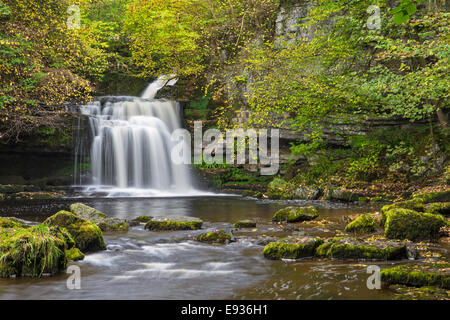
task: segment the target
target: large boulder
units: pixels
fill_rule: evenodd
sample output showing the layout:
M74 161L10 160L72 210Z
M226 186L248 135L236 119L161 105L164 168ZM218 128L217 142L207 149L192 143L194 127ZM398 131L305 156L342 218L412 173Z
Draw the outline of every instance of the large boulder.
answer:
M365 241L361 239L353 238L335 238L330 241L323 244L316 249L316 255L320 257L344 259L384 260L397 260L409 257L406 245L402 242L379 239L372 241Z
M315 253L315 249L323 243L323 240L309 237L305 237L294 242L292 241L286 241L274 242L270 243L264 248L263 253L264 257L271 260L292 259L297 259L307 257L312 257Z
M450 202L437 202L439 203L434 203L426 204L424 208L424 210L425 212L435 214L450 215Z
M45 274L56 274L65 269L67 260L65 254L67 250L73 247L74 243L72 238L66 230L45 225L40 225L27 228L7 229L0 229L0 277L39 277Z
M317 209L311 206L307 207L291 207L293 206L281 209L274 214L272 220L278 222L287 222L292 223L297 222L308 221L316 219L319 215Z
M416 194L413 195L413 199L420 200L427 204L429 203L440 202L450 202L450 190L444 190L446 191L430 192L426 193Z
M45 220L44 223L50 226L56 226L66 228L73 238L77 247L83 252L106 250L106 246L101 229L94 223L79 217L71 212L65 211L61 211Z
M145 229L152 231L169 231L192 230L196 230L201 229L202 225L203 225L203 221L199 219L191 217L175 217L161 216L159 217L155 217L146 223Z
M428 241L433 241L439 239L440 229L448 223L443 216L427 213L420 213L413 210L397 208L399 209L392 209L384 212L385 220L385 236L392 239L407 239L413 241L419 241L423 240Z
M367 233L374 232L376 229L376 224L375 220L372 216L368 214L365 214L358 217L347 225L345 229L346 232L357 233L361 234L363 233Z
M129 227L127 221L117 218L113 218L109 217L105 214L97 209L93 208L81 203L74 203L70 207L71 212L80 217L86 220L90 221L94 223L104 232L113 232L115 231L124 232L128 231Z

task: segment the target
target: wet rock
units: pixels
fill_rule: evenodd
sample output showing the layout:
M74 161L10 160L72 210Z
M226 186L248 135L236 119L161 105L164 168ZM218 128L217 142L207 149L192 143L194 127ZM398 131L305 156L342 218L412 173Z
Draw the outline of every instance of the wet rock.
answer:
M103 232L112 232L116 231L123 232L128 231L129 227L128 223L124 220L121 219L108 217L107 215L96 209L81 203L75 203L70 206L70 211L79 217L92 222L96 224Z
M397 241L392 241L381 239L366 240L355 238L335 238L330 241L323 244L317 248L316 253L317 256L322 257L344 259L354 259L377 260L396 260L403 259L408 257L407 248L404 243Z
M311 206L307 207L294 207L290 206L292 207L287 207L276 212L272 219L273 221L280 222L288 222L292 223L297 222L315 220L319 215L317 209Z
M65 251L73 247L74 243L70 235L63 229L56 227L52 227L45 225L39 225L24 229L0 229L0 267L0 277L39 277L44 274L56 274L62 271L66 266L66 260Z
M439 238L440 228L448 224L442 216L428 213L421 213L407 209L392 209L384 212L385 220L385 236L391 239L408 239L412 241L426 240L433 241L437 240Z
M270 243L264 248L263 253L264 257L271 260L292 259L297 259L306 257L310 257L314 256L316 248L322 244L324 240L308 237L298 239L298 240L294 242L291 240Z
M146 223L152 219L154 217L148 216L140 216L132 220L133 222L142 223Z
M319 189L306 187L298 187L292 192L293 198L293 199L304 200L315 200L319 199L323 192Z
M360 196L359 194L349 191L332 188L330 188L325 191L324 199L330 201L336 201L351 202L355 202L359 200Z
M361 234L366 233L374 232L376 229L376 224L375 220L371 215L367 214L358 217L347 225L345 229L346 232L359 233Z
M101 229L94 223L80 217L71 212L65 211L61 211L45 220L44 223L50 226L56 226L66 228L73 238L77 247L83 252L106 250L106 247Z
M388 284L397 284L417 287L428 286L433 286L446 289L450 289L450 263L443 263L419 264L397 266L392 268L384 269L381 272L381 277L382 281Z
M203 221L199 219L191 217L172 217L162 216L153 218L145 224L145 229L152 231L167 231L188 230L196 230L201 229L202 225L203 225Z
M213 244L227 244L231 242L232 240L232 236L228 233L223 230L219 230L219 231L210 232L208 233L202 234L196 237L196 241Z
M237 228L255 228L257 223L251 220L242 220L233 224L234 227Z

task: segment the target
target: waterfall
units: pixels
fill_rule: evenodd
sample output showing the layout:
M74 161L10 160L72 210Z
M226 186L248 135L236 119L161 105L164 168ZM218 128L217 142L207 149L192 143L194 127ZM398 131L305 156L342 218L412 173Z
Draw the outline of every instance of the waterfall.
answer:
M194 190L191 184L188 166L174 164L171 160L171 150L174 144L171 138L171 133L181 125L179 106L177 102L161 99L148 99L154 97L159 89L168 84L173 85L176 81L164 76L149 85L142 97L106 97L81 107L81 112L89 117L92 140L90 151L90 157L93 185L88 189L93 190L106 190L116 189L121 194L134 190L151 191L155 194L171 192L176 193L186 193Z

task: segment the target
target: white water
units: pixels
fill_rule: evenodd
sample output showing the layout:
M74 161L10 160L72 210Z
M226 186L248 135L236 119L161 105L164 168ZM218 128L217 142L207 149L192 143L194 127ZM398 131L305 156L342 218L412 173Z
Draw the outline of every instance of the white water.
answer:
M168 86L172 86L176 84L178 80L175 75L166 76L168 75L162 75L155 81L148 86L145 90L141 97L147 99L154 99L158 91L167 85Z
M93 180L93 185L86 188L85 192L105 192L110 196L117 196L121 197L132 196L142 197L149 196L169 197L182 195L187 196L198 196L206 193L195 190L192 186L188 166L175 164L171 160L170 155L174 143L171 138L171 133L180 126L179 108L176 102L165 100L147 99L154 97L159 89L168 84L173 85L177 80L168 80L170 77L163 76L148 86L142 98L132 97L117 97L103 104L97 101L82 107L82 112L89 116L93 139L90 152Z

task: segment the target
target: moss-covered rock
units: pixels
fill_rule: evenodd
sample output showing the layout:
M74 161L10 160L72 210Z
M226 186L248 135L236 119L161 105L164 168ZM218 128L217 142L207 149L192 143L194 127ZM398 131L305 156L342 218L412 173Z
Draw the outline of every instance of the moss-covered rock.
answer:
M385 212L385 236L392 239L408 239L412 241L427 240L433 241L439 239L439 232L441 227L446 225L446 221L442 216L428 213L421 213L407 209L392 209Z
M289 183L283 179L279 178L275 178L268 184L268 189L266 194L269 199L276 200L289 200L293 199L293 192L292 194L293 184Z
M73 241L68 233L64 230L57 227L50 227L46 225L39 225L28 228L12 229L0 229L0 277L10 277L14 276L21 277L39 277L44 274L56 274L63 270L66 266L66 260L65 251L73 245Z
M450 300L450 294L449 296L450 291L440 288L431 286L417 287L413 287L401 285L390 285L389 288L391 290L395 293L394 298L396 300Z
M348 224L345 229L346 232L361 233L367 233L374 232L376 229L376 224L375 220L371 215L367 214L360 216Z
M255 222L251 220L242 220L233 224L234 227L237 228L252 228L256 227L256 222Z
M425 264L403 265L390 268L381 270L381 277L382 281L388 284L397 284L417 287L428 286L434 286L447 289L450 289L450 264L446 263L442 264Z
M444 190L446 191L432 192L419 194L415 194L413 195L413 199L420 200L426 204L430 203L439 202L450 202L450 190Z
M332 201L352 202L356 202L359 200L360 196L359 194L346 190L342 190L334 188L330 188L325 190L324 197L325 200Z
M202 225L203 225L203 221L199 219L191 217L169 217L164 216L158 217L153 218L145 224L145 229L152 231L168 231L189 230L196 230L201 229Z
M137 221L141 223L146 223L152 219L152 217L148 216L140 216L136 218L135 217L134 221Z
M323 243L324 240L307 237L294 242L274 242L270 243L264 248L263 253L264 257L271 260L292 259L297 259L307 257L312 257L315 253L315 249Z
M65 251L66 258L68 262L71 261L76 261L83 260L85 256L78 248L74 247Z
M65 211L61 211L45 220L44 223L50 226L56 226L66 228L73 238L77 247L83 252L106 250L106 246L101 229L94 223L79 217L71 212Z
M3 228L13 228L15 229L27 227L27 225L23 222L18 219L10 217L6 218L2 217L0 217L0 229Z
M420 212L423 212L425 208L425 203L420 199L413 199L411 200L401 201L391 204L383 206L381 210L384 215L387 211L394 209L402 208L403 209L408 209Z
M10 194L24 192L25 190L25 186L23 185L0 185L0 193L5 194Z
M395 260L407 258L407 250L406 245L400 242L378 240L370 241L365 241L355 238L334 238L334 239L319 246L316 250L316 255L322 257L344 259L354 259L377 260Z
M128 231L129 227L128 223L122 219L108 217L107 215L97 209L93 208L81 203L75 203L70 206L71 212L80 217L86 220L90 221L94 223L104 232L124 232Z
M274 214L272 220L278 222L288 222L292 223L297 222L315 220L319 215L317 209L311 206L309 207L291 207L293 206L281 209Z
M229 234L223 230L219 230L219 231L210 232L208 233L202 234L196 237L196 241L207 243L216 244L226 244L232 241L232 238L230 234Z
M450 215L450 202L442 202L438 203L433 203L427 204L426 203L424 212L435 214Z

